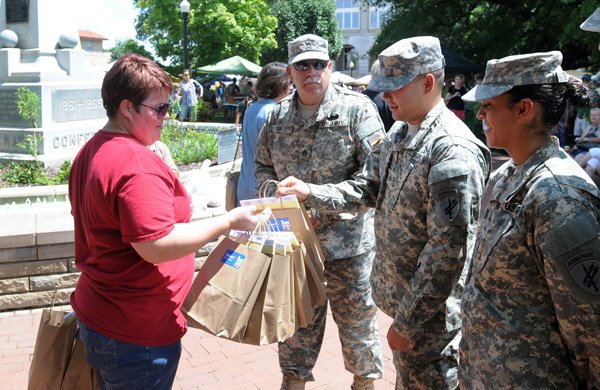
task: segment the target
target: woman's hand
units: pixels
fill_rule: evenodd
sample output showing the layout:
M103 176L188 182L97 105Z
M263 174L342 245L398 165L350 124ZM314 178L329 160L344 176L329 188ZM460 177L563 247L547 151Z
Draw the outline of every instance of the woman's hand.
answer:
M304 182L292 176L290 176L279 183L278 188L276 192L276 196L295 195L301 203L303 202L310 196L311 192L310 187Z
M230 229L250 231L255 229L261 220L267 220L271 215L271 209L269 208L264 209L261 213L256 213L256 208L253 204L248 206L243 206L232 209L227 214L229 221Z

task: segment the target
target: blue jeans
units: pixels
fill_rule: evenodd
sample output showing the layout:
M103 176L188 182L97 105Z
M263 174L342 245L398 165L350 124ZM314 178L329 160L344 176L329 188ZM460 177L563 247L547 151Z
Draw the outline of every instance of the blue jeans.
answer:
M145 346L128 343L104 336L89 328L78 319L77 321L80 329L80 336L85 347L86 359L100 373L102 388L106 390L115 390L119 389L128 390L144 389L161 390L171 390L174 381L181 353L181 341L169 345L157 347Z
M190 120L191 108L190 106L184 105L182 103L181 110L178 115L178 118L181 120Z

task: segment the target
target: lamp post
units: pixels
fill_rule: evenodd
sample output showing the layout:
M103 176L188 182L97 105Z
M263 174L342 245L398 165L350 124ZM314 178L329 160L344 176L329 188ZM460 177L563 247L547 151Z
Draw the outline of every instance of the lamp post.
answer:
M187 30L188 24L188 16L190 8L190 3L186 0L182 0L180 4L180 9L182 14L183 22L183 63L184 69L188 69L188 34Z
M351 60L349 64L350 72L350 77L352 77L353 70L355 66L354 62Z

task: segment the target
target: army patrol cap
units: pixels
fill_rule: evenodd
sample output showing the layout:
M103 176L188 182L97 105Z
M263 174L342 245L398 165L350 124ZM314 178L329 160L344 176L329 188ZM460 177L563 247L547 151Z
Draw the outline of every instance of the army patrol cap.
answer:
M307 34L299 37L288 43L288 64L292 64L301 61L311 59L330 61L328 50L328 42L324 39L316 35L311 34Z
M493 59L488 61L486 67L485 75L481 84L476 86L461 98L468 102L480 101L498 96L510 90L515 86L524 85L544 84L563 83L568 81L569 75L561 69L561 63L563 57L561 51L550 51L552 52L535 53L510 56L499 59Z
M600 7L595 10L593 14L580 25L580 27L582 30L594 32L600 32Z
M380 64L379 74L371 80L368 89L380 92L385 92L399 89L406 85L416 78L417 76L443 68L445 64L444 56L442 55L440 43L438 38L430 36L421 36L404 39L397 42L380 53L378 57Z

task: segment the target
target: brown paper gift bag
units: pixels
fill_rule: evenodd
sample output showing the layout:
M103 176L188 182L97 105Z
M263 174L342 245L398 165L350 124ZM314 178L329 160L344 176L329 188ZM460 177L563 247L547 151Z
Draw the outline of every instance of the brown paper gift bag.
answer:
M296 307L297 322L299 327L308 327L314 316L314 308L312 295L309 286L307 271L305 263L306 255L306 250L303 245L294 250L291 255L292 257L293 270L294 292Z
M182 306L182 311L188 319L190 326L196 326L218 336L240 342L246 330L245 328L263 283L268 272L271 261L270 257L234 241L229 238L224 238L213 250L198 273Z
M74 389L100 389L99 373L87 363L85 355L85 348L81 339L77 336L74 344L71 358L68 365L67 370L63 379L61 390Z
M79 339L75 313L64 311L56 311L44 308L38 330L34 352L30 368L28 390L91 390L100 388L96 371L85 361L85 352L83 348L83 344Z
M294 273L291 255L276 255L272 259L268 275L260 289L259 294L248 322L246 332L241 342L254 345L265 345L286 340L294 334L297 329L295 296L293 283Z

